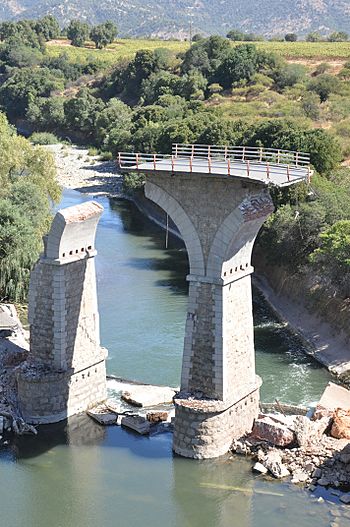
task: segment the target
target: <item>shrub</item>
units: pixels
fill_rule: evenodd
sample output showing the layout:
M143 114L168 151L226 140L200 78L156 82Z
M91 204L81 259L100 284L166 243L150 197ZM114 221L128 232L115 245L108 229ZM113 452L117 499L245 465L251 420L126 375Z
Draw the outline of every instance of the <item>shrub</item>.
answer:
M49 145L56 144L60 143L60 140L54 134L46 132L34 132L30 137L30 141L35 145Z

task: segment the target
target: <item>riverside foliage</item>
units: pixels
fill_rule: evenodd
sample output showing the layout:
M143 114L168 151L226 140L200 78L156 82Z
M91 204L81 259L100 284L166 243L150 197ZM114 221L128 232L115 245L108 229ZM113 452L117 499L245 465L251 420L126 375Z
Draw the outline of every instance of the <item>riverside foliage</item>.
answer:
M59 199L60 191L55 180L55 170L52 156L41 148L34 147L25 139L17 135L13 127L9 125L4 115L0 113L0 299L21 302L26 299L30 271L42 247L42 236L47 232L51 218L50 210L52 201Z
M281 263L295 271L311 266L327 275L325 252L333 252L322 236L338 222L350 222L349 190L349 169L339 167L341 161L350 157L350 74L350 64L345 63L339 74L332 73L326 62L310 70L305 65L288 63L278 54L270 52L272 43L232 43L226 38L213 36L200 39L180 54L162 45L152 49L139 49L133 57L117 61L110 69L94 58L97 54L71 57L71 48L62 47L59 55L21 41L15 55L10 41L6 39L0 51L0 65L3 74L0 86L0 104L11 120L26 119L36 132L50 132L62 137L68 136L98 148L106 155L115 155L118 150L136 150L148 152L170 152L172 142L219 144L236 144L309 151L312 163L318 174L312 182L313 190L303 186L275 194L276 211L261 233L260 244L269 248L268 254L273 263ZM342 46L348 43L281 42L275 46L323 45ZM347 294L341 283L337 282L339 294ZM350 274L350 264L344 260L344 270ZM334 282L334 275L329 272L328 279ZM78 52L91 53L87 50L78 48Z

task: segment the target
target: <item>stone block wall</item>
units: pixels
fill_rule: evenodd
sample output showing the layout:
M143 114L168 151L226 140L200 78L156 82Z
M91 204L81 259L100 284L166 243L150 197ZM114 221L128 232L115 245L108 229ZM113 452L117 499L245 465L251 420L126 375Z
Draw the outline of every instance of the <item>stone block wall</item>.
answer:
M94 247L95 234L98 221L103 209L97 203L87 202L80 205L61 210L56 215L45 243L45 250L36 265L31 275L29 301L30 349L27 360L18 372L17 378L19 403L23 416L28 422L37 423L55 422L85 410L91 406L106 399L106 373L105 366L106 350L101 348L99 337L99 321L94 258L96 254Z
M238 438L252 429L254 420L259 414L259 387L229 407L212 401L198 400L181 400L181 393L175 400L176 415L173 442L173 448L176 453L182 456L195 459L204 459L217 457L225 454L229 451L233 440Z

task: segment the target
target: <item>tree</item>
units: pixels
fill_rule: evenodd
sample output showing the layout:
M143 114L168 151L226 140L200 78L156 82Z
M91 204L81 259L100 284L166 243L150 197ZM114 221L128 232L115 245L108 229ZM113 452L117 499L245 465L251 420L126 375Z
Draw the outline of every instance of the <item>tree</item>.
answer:
M327 276L329 276L347 298L350 293L350 220L341 220L329 227L319 235L321 244L311 255L310 260L314 264Z
M109 150L114 154L118 151L125 150L129 147L131 139L131 108L118 99L113 98L108 101L107 106L99 113L97 114L95 126L96 130L96 139L103 149Z
M285 64L280 67L272 71L271 77L275 80L276 87L280 90L294 85L304 80L306 76L307 71L306 67L300 64Z
M293 33L287 33L284 38L285 40L286 41L291 42L295 42L299 39L298 38L297 34Z
M317 32L310 32L306 37L306 41L309 42L319 42L323 40L322 36Z
M34 28L38 35L42 35L46 42L47 41L58 38L60 36L61 32L59 24L55 17L51 15L47 15L40 19L36 22Z
M65 100L64 105L65 117L66 123L69 129L76 132L81 132L89 138L94 137L96 125L96 120L101 111L105 108L105 104L101 99L94 97L88 88L83 88L78 92L77 96L67 100Z
M343 42L348 41L349 37L348 33L347 33L343 31L337 31L339 32L334 32L329 35L328 37L328 41L331 42Z
M64 101L64 97L53 96L49 98L38 97L30 101L28 107L26 114L27 119L34 126L36 130L61 132L63 127L65 126Z
M219 36L213 36L201 40L193 44L189 50L185 53L181 68L182 73L188 73L190 70L197 69L209 80L224 58L231 51L231 46L228 40Z
M255 46L251 44L243 44L232 49L219 66L215 75L217 83L218 82L225 88L230 88L234 82L245 80L249 81L256 72L258 63L259 55Z
M42 236L48 229L51 216L51 208L50 197L57 201L61 193L55 179L55 170L52 155L40 148L34 148L25 138L17 136L13 128L9 126L4 116L0 113L0 297L12 301L23 302L26 298L30 269L38 256L42 245Z
M192 41L193 42L197 42L203 39L204 38L201 34L197 33L194 36L193 34Z
M242 31L235 29L231 29L227 34L227 38L233 41L244 41L245 39L245 35Z
M117 35L117 27L112 21L108 21L104 23L96 26L91 29L90 36L91 40L94 42L97 49L102 49L113 42Z
M47 97L55 90L62 90L64 86L64 79L54 76L50 70L46 68L23 68L19 69L15 68L13 72L0 87L0 103L11 117L17 117L24 116L30 102L37 97Z
M20 68L37 66L42 61L43 55L39 49L30 47L20 42L15 45L15 47L11 41L5 43L0 49L0 68L4 74L9 66L11 68L16 67Z
M322 74L311 80L308 84L307 89L316 93L320 96L321 102L325 102L328 98L331 93L336 93L339 89L340 85L340 81L335 76L328 74Z
M67 36L71 41L72 45L78 47L82 47L89 36L89 28L88 24L80 22L79 20L72 20L67 28Z

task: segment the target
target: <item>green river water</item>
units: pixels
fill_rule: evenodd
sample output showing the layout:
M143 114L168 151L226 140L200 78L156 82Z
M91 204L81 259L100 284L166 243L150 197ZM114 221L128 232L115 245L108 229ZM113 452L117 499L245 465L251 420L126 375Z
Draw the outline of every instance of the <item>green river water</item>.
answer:
M329 527L339 512L343 515L339 527L347 526L347 507L336 503L336 498L322 488L315 495L289 483L263 479L252 474L250 460L237 456L208 461L194 461L172 455L170 432L143 438L118 427L102 428L83 415L65 422L41 428L38 437L22 437L0 450L1 505L0 510L0 527L290 527ZM177 386L179 382L187 295L187 259L185 250L179 241L171 239L168 251L164 249L164 233L141 215L131 203L98 198L105 208L97 233L98 256L96 261L102 344L109 349L108 373L135 380ZM261 396L263 401L273 401L276 397L284 402L308 403L317 399L329 380L327 371L302 353L302 344L279 325L259 295L255 294L255 311L257 370L263 379ZM65 191L62 206L72 205L90 198L73 191ZM113 397L115 385L112 380L108 386ZM316 500L321 494L326 500L321 503Z

